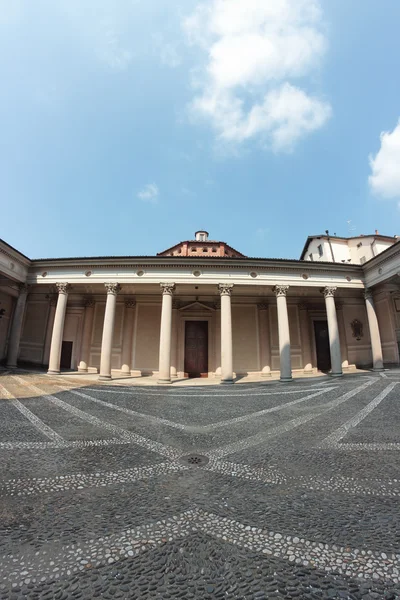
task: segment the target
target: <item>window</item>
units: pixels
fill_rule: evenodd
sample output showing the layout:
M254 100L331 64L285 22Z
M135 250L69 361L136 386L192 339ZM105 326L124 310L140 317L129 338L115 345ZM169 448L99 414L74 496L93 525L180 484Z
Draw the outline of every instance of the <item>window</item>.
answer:
M212 250L213 253L216 253L217 252L217 248L213 247Z
M202 249L203 253L206 253L208 249L205 247Z
M313 261L313 254L311 253L310 252L309 257L310 261Z
M360 264L364 264L366 261L366 257L364 256L363 255L360 259Z
M196 252L196 248L194 247L192 247L191 250L191 252Z
M318 245L318 249L319 257L322 257L323 255L323 250L322 245Z
M200 235L199 233L199 240L201 241L205 241L205 234L201 233Z
M362 242L360 242L357 244L357 248L360 248L362 246Z

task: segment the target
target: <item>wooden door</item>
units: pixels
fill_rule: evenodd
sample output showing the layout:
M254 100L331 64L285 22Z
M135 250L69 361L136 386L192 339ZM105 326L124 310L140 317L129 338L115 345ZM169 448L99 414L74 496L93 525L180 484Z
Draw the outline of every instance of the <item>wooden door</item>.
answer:
M63 341L62 344L61 355L60 364L60 368L69 369L71 369L72 356L72 352L73 342L71 341Z
M185 321L185 362L184 366L185 374L190 377L208 377L208 321Z
M330 347L329 342L329 337L328 326L327 321L315 321L314 326L316 346L317 360L317 366L319 370L324 371L329 371L331 368Z

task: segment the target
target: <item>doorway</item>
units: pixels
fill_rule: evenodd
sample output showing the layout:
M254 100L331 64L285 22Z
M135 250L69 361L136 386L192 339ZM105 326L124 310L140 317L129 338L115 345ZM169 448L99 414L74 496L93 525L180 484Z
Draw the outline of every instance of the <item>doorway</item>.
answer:
M185 375L191 378L196 377L208 377L208 321L185 321L185 344L184 367Z
M318 370L323 371L329 371L331 368L330 345L329 344L329 334L327 321L314 321L314 327L316 347L317 361L317 366Z
M62 344L61 353L60 364L60 368L67 369L71 369L72 356L72 352L73 342L71 341L63 341Z

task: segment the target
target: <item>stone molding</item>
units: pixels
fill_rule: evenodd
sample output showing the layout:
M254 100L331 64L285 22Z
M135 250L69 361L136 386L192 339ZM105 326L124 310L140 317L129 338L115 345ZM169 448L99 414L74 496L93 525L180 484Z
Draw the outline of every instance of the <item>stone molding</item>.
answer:
M65 282L57 282L55 285L57 289L59 294L68 294L69 286L70 288L69 283Z
M162 290L162 294L165 295L173 295L175 288L175 283L160 283L160 286Z
M233 284L224 283L220 283L219 285L218 283L218 289L221 296L231 296L232 291L233 287Z
M273 289L273 291L277 297L282 296L286 296L289 289L289 285L276 285Z
M126 309L132 309L136 307L136 300L130 299L132 300L126 300L124 304Z
M119 284L120 283L106 283L103 285L105 285L107 292L107 294L116 295L118 294L121 288Z
M307 311L309 309L309 305L303 302L301 303L299 303L298 306L299 310L302 310Z
M325 298L330 297L334 297L337 290L337 287L328 286L323 289L323 293Z

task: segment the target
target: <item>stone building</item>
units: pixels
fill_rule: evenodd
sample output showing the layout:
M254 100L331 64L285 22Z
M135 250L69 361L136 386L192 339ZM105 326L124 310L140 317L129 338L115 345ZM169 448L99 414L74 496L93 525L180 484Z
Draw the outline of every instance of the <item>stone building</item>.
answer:
M32 260L0 240L0 360L12 368L19 362L46 366L51 374L66 369L97 373L102 380L118 374L155 376L160 383L168 383L176 377L207 377L230 383L234 377L253 373L266 377L277 371L284 382L290 380L293 373L314 373L319 369L337 376L354 367L372 367L378 371L385 365L399 365L400 313L400 242L395 238L365 263L258 258L249 258L224 242L210 240L206 231L198 231L194 240L181 242L155 256L93 257Z

